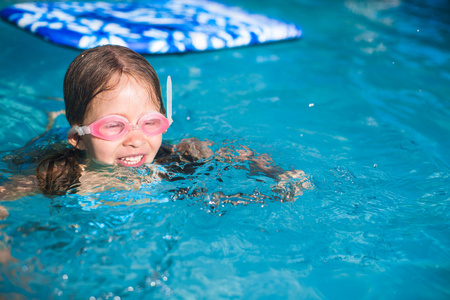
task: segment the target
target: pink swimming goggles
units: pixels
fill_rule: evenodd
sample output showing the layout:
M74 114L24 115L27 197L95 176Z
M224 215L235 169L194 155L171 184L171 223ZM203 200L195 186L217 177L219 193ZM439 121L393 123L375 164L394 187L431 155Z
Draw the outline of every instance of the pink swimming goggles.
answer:
M125 136L130 131L140 129L146 136L152 136L160 134L166 131L172 122L172 85L170 75L167 80L167 111L168 119L160 113L155 111L147 113L138 119L137 125L131 124L128 119L123 116L117 115L112 115L106 116L86 126L74 126L69 130L68 135L76 133L80 136L90 134L98 138L110 141L119 139Z
M169 126L169 120L161 114L157 112L149 112L141 117L138 121L136 125L130 123L125 117L118 115L110 115L102 118L94 122L87 126L75 126L69 130L69 134L76 133L81 136L88 134L90 134L98 138L111 141L119 139L125 136L130 131L140 129L146 136L152 136L160 134L166 131Z

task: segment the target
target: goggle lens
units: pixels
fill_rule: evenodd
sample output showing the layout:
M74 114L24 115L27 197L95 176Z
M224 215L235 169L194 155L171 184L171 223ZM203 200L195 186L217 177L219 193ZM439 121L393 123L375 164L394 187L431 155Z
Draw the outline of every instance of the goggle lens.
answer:
M149 119L143 120L141 124L139 125L142 127L140 127L143 132L148 135L154 135L159 134L161 129L164 128L163 132L164 131L167 129L160 118L151 118L153 119Z
M98 131L100 135L100 136L111 137L119 135L125 130L126 126L127 125L120 121L108 121L99 125Z

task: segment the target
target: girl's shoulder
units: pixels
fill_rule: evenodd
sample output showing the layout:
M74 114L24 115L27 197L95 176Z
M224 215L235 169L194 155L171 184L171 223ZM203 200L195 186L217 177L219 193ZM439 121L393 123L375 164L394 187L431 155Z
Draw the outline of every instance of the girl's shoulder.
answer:
M201 141L196 138L188 138L180 141L178 144L174 145L167 143L163 143L160 148L155 158L155 162L162 164L166 163L175 162L194 162L203 159L211 157L214 153L211 149L212 143L209 141Z

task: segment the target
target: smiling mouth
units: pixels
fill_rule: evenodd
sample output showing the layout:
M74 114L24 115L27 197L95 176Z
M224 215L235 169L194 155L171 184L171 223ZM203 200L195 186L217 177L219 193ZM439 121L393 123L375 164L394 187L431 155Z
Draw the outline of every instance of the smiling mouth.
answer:
M142 164L144 156L145 155L140 155L136 156L133 156L121 158L118 159L121 164L125 166L136 166Z

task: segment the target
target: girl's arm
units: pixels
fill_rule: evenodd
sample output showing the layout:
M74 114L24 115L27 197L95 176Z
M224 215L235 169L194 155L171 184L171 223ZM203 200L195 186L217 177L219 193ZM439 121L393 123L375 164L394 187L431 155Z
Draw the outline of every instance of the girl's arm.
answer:
M172 155L167 156L164 162L171 162L175 161L198 164L197 160L213 157L218 160L221 160L230 163L236 168L248 168L251 174L263 173L267 176L276 180L277 184L273 187L273 191L281 196L280 201L294 201L295 197L303 194L303 190L312 188L310 181L304 172L300 170L294 170L286 171L276 165L272 158L266 154L257 155L249 147L240 145L240 148L230 147L223 147L214 153L210 148L213 144L209 141L201 141L195 138L183 139L177 146L171 146L168 150ZM190 168L183 168L183 172L189 172ZM239 164L239 162L250 162L247 164ZM223 200L225 196L216 195ZM234 195L232 198L241 197L238 195Z
M0 201L8 201L15 200L24 196L37 193L38 190L36 186L36 177L33 175L15 175L9 179L9 181L4 182L0 187ZM1 212L0 214L0 220L1 218Z

